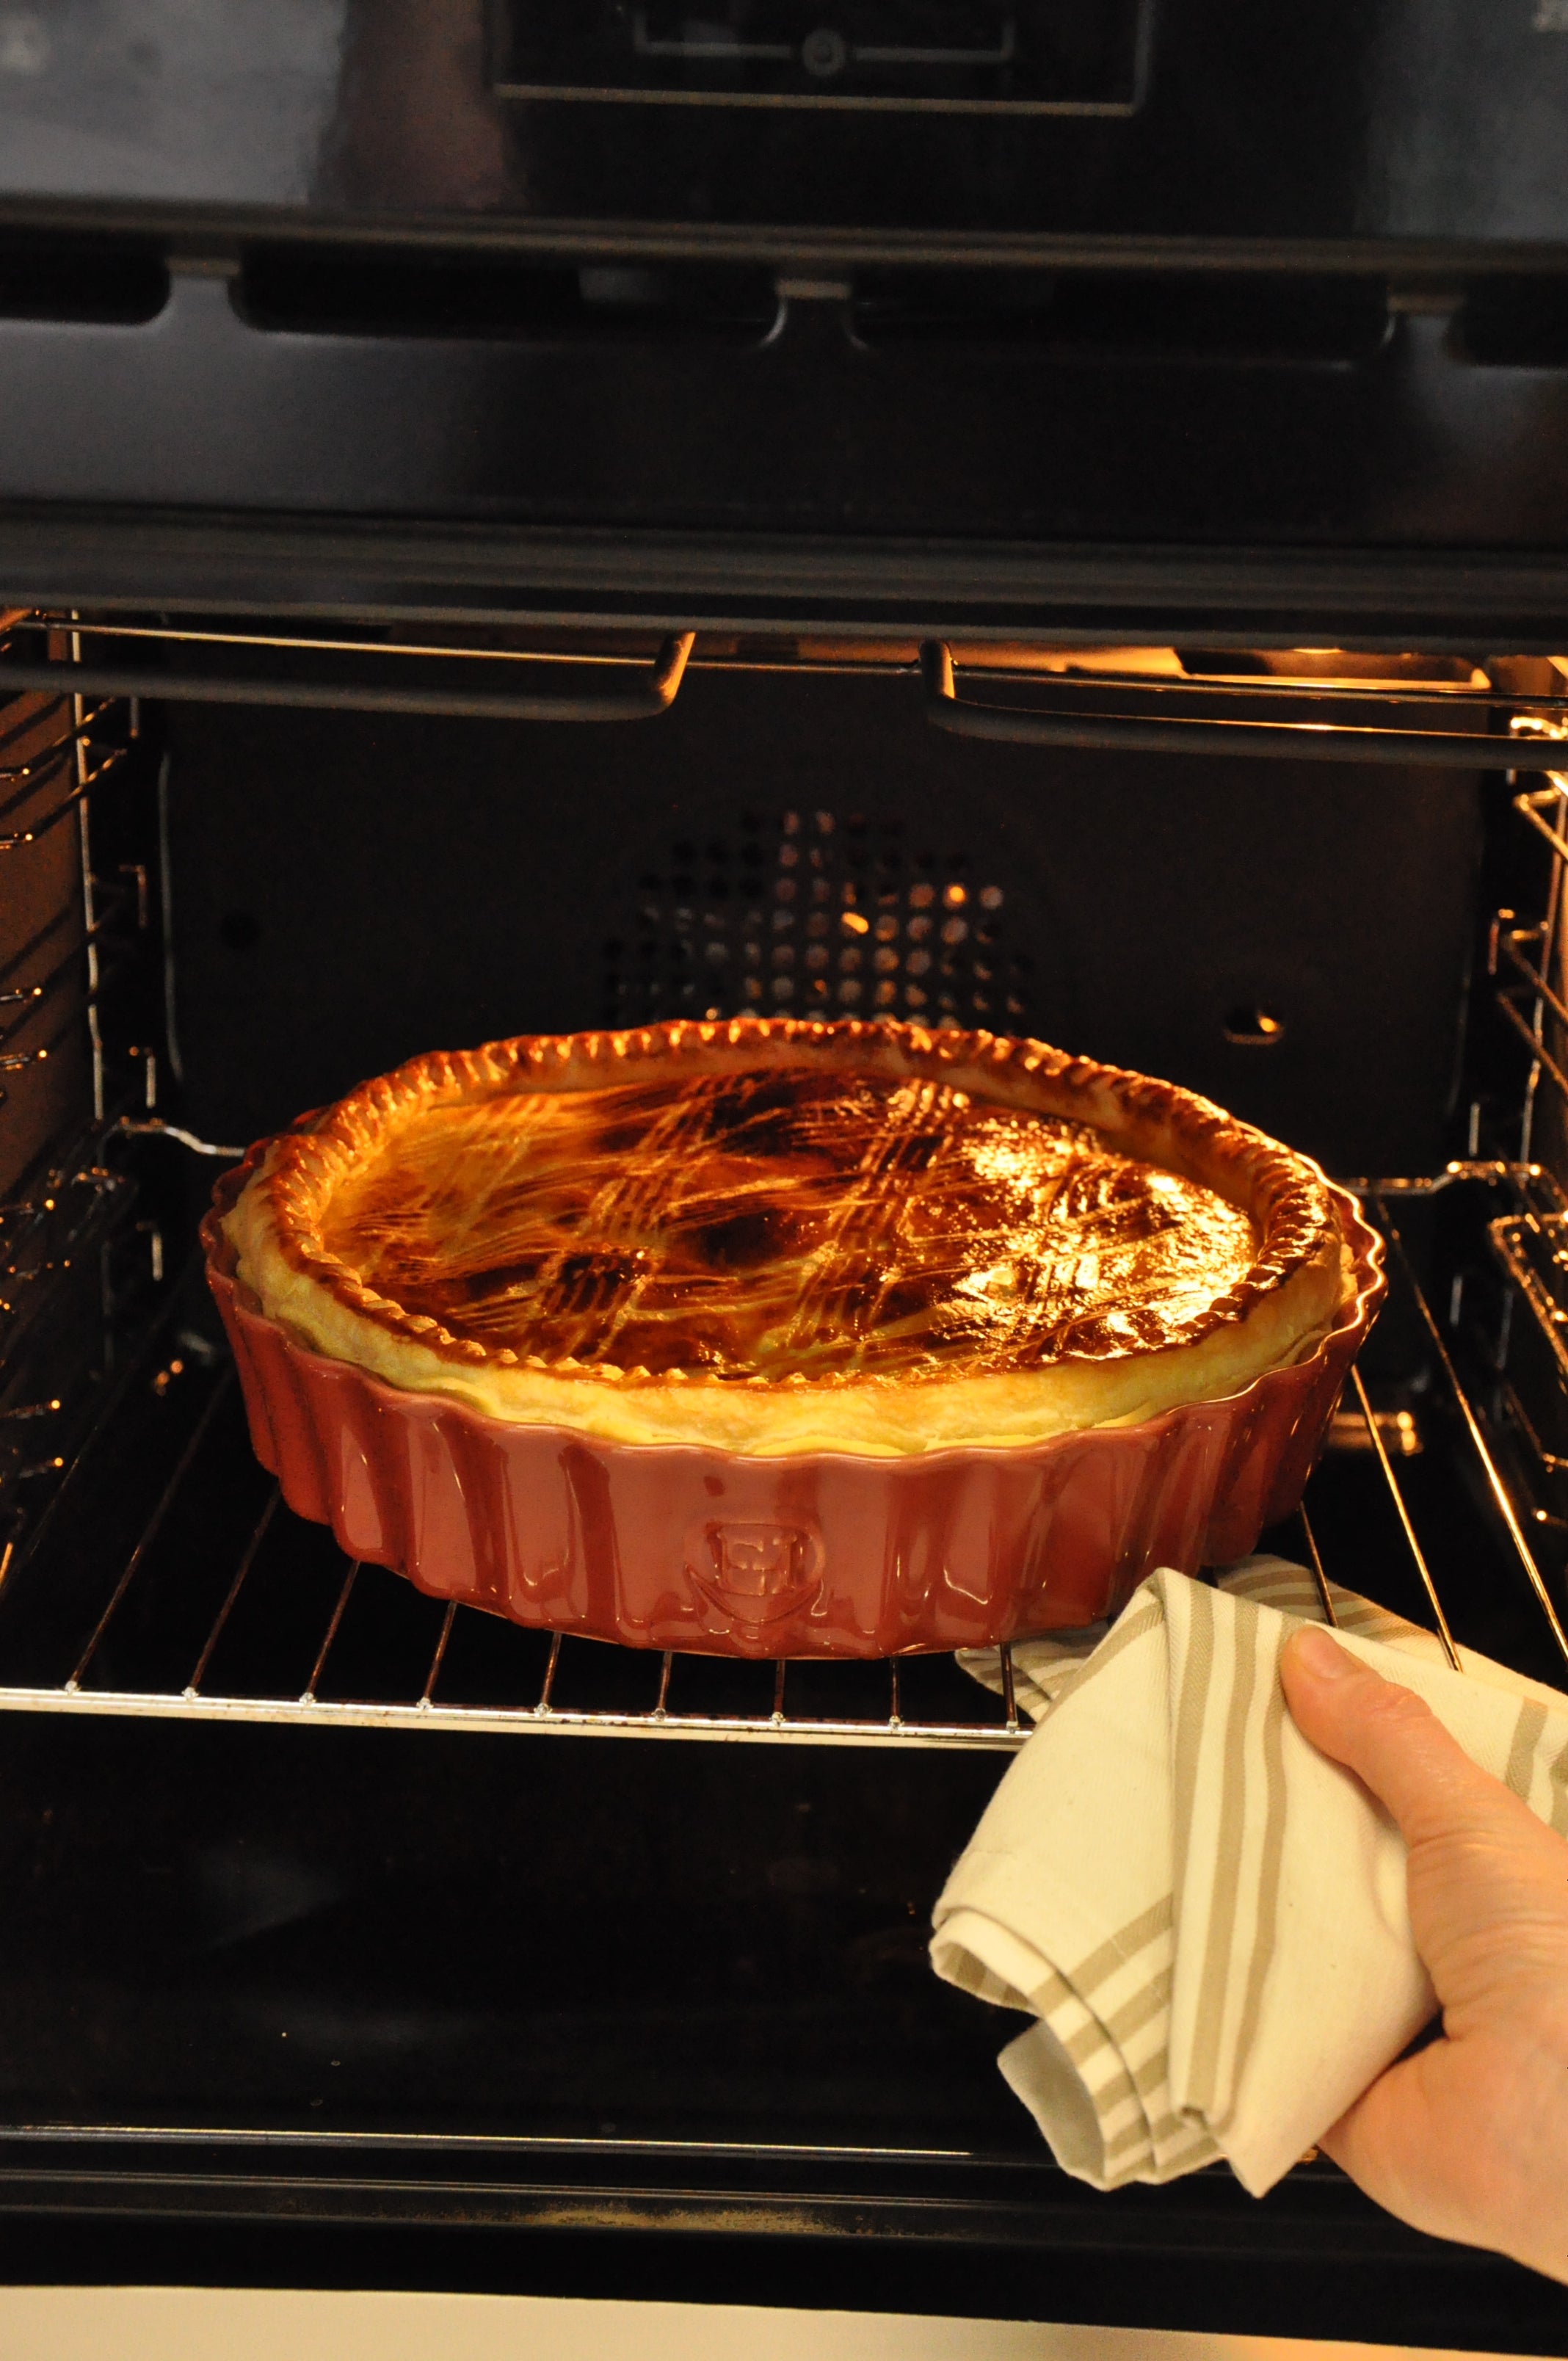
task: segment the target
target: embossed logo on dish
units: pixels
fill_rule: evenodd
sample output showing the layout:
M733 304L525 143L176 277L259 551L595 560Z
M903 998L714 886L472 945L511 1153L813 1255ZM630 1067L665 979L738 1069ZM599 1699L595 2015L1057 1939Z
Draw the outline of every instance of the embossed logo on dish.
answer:
M687 1571L696 1587L715 1605L746 1624L767 1624L795 1613L809 1602L820 1586L820 1543L811 1529L764 1522L733 1521L707 1523L693 1538L697 1545L687 1549Z

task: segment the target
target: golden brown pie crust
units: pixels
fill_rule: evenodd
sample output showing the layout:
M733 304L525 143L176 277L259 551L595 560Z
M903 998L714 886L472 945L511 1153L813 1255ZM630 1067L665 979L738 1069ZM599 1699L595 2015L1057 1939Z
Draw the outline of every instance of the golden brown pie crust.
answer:
M413 1060L270 1144L226 1223L247 1287L307 1345L410 1390L451 1395L495 1417L650 1444L700 1444L758 1455L822 1451L898 1455L959 1444L1008 1446L1231 1394L1318 1344L1347 1293L1346 1259L1332 1194L1316 1167L1190 1093L1023 1040L883 1023L740 1019L504 1042Z

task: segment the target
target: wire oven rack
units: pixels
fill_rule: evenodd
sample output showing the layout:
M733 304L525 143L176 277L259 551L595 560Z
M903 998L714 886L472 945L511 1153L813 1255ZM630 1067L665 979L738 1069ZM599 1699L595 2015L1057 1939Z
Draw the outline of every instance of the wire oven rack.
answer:
M646 1653L520 1630L476 1609L427 1599L383 1568L345 1561L324 1532L296 1519L250 1458L232 1366L187 1295L174 1294L145 1355L120 1377L90 1442L27 1537L0 1547L0 1709L532 1734L1011 1751L1026 1737L1004 1648L997 1698L941 1656L832 1665ZM1461 1640L1568 1686L1563 1574L1568 1545L1568 1200L1530 1151L1541 1088L1568 1099L1568 1003L1556 985L1568 859L1568 774L1551 774L1515 807L1552 854L1551 885L1541 926L1498 921L1492 960L1501 1019L1530 1055L1517 1160L1460 1162L1430 1178L1357 1184L1388 1241L1394 1303L1420 1367L1397 1378L1354 1371L1301 1515L1272 1541L1331 1580L1374 1596L1435 1630L1451 1653ZM80 746L68 798L73 807L104 774L86 744L101 711L77 697L60 760ZM125 1133L157 1130L214 1156L223 1154L145 1111L105 1104L101 1061L95 1078L96 1122ZM1537 693L1515 736L1555 739L1568 730L1568 703ZM1431 1230L1453 1207L1478 1250L1431 1257ZM1535 1336L1546 1353L1545 1412L1519 1368L1519 1339ZM1385 708L1433 694L1379 682Z
M707 631L566 633L491 623L455 633L363 626L347 631L275 620L240 627L201 616L15 613L0 633L5 676L17 687L71 688L79 696L582 722L654 718L670 709L687 674L729 669L874 673L908 678L931 725L949 733L1043 745L1476 767L1483 740L1516 729L1515 759L1526 769L1538 764L1531 730L1517 730L1521 709L1550 737L1568 725L1568 675L1550 662L1359 658L1340 651L1296 650L1265 665L1245 655L1204 662L1168 650L1094 651L989 642L833 641ZM965 696L959 672L984 691Z
M250 1457L235 1375L221 1348L171 1317L154 1356L123 1381L120 1400L20 1563L0 1565L0 1708L34 1711L238 1719L295 1724L767 1743L1013 1750L1025 1738L1004 1649L1000 1698L970 1681L947 1656L863 1664L762 1664L640 1652L520 1630L477 1609L425 1598L392 1573L345 1559L324 1531L296 1519ZM1430 1179L1369 1184L1365 1200L1387 1238L1395 1315L1415 1323L1427 1360L1408 1408L1379 1407L1358 1368L1300 1518L1271 1540L1329 1580L1370 1594L1436 1631L1451 1653L1463 1641L1568 1686L1568 1642L1552 1548L1561 1521L1533 1506L1511 1458L1518 1431L1503 1394L1464 1368L1465 1344L1435 1311L1401 1225L1451 1196L1528 1230L1562 1203L1539 1167L1473 1162Z

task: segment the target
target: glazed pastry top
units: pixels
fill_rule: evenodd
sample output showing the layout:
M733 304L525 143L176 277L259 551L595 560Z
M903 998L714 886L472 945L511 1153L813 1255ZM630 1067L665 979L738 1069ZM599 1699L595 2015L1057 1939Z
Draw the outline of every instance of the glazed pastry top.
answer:
M660 1376L675 1368L720 1379L980 1374L1179 1345L1201 1332L1255 1262L1258 1241L1247 1213L1197 1181L1115 1150L1088 1125L991 1104L940 1081L800 1068L669 1076L566 1093L517 1091L415 1106L373 1155L344 1173L320 1214L320 1251L389 1302L487 1352Z
M883 1023L737 1018L603 1033L528 1037L419 1058L258 1146L223 1185L203 1236L258 1308L312 1352L358 1365L398 1389L455 1398L486 1415L637 1444L700 1444L755 1457L823 1452L898 1456L975 1444L989 1448L1147 1418L1177 1403L1222 1399L1313 1352L1364 1285L1344 1224L1353 1210L1312 1164L1190 1092L1025 1039Z

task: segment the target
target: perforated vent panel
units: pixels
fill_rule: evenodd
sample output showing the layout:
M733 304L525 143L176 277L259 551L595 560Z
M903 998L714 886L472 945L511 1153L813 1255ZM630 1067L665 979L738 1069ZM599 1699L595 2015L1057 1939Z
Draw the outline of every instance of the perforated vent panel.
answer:
M714 1017L743 1013L899 1016L931 1024L1027 1029L1031 959L1007 944L1004 888L976 873L965 851L911 839L902 820L793 809L772 815L745 814L733 833L672 840L659 867L641 873L629 896L630 925L604 941L602 1022L620 1027L688 1015Z

